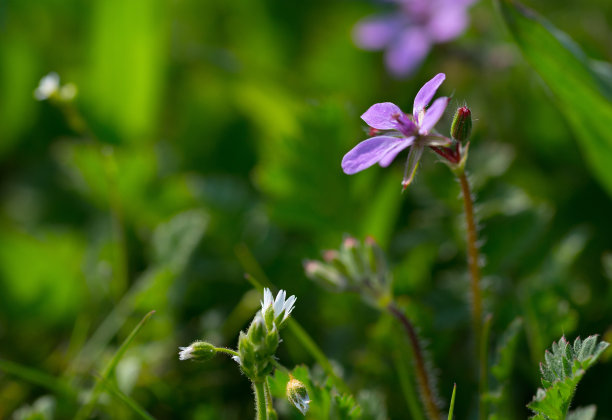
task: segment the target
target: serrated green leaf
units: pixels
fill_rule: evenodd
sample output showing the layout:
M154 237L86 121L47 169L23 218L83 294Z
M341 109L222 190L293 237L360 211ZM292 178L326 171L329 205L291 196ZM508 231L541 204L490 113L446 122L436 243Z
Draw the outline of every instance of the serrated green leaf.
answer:
M594 364L597 359L609 344L605 342L597 343L597 335L587 337L584 341L576 339L573 346L563 337L558 341L552 344L551 351L545 351L545 362L539 366L542 373L542 384L546 389L538 389L534 399L528 406L537 416L533 418L556 419L562 420L567 415L576 386L585 373L586 369ZM591 412L586 410L584 416Z
M569 37L533 11L526 8L515 0L497 0L498 8L515 41L526 59L550 88L555 98L557 106L564 115L577 138L593 173L602 185L612 194L612 174L609 170L612 165L612 132L609 128L612 124L612 104L605 95L608 91L606 82L593 71L585 55Z
M583 361L590 357L592 355L596 345L597 340L597 336L591 336L584 340L582 347L578 356L578 360Z

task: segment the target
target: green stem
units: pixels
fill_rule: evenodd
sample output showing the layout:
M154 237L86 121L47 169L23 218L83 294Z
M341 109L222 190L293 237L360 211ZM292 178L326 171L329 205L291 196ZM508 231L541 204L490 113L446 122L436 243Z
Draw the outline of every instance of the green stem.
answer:
M253 382L253 386L255 395L256 413L256 420L267 420L265 391L264 382Z
M115 245L114 250L114 277L115 281L112 286L114 298L119 300L127 288L128 283L129 271L127 253L127 245L123 217L123 213L119 188L117 163L114 154L114 149L110 146L102 146L101 151L106 179L108 184L109 204L110 209L113 241Z
M428 417L431 420L439 420L441 417L436 401L435 394L432 387L433 382L429 375L424 356L424 352L421 345L414 327L402 310L397 307L395 303L391 302L387 307L391 314L400 321L406 332L411 346L415 364L417 380L419 387L421 399Z
M102 143L97 137L77 108L72 102L62 103L60 107L64 114L68 123L72 128L83 136L89 138L99 146L103 167L108 188L109 208L110 206L112 234L114 245L114 263L113 272L115 280L111 286L115 299L119 300L127 288L129 275L127 246L121 201L119 190L119 175L113 147L107 144Z
M239 356L239 353L233 350L221 347L215 347L214 350L218 352L220 352L228 354L232 356Z
M268 380L266 380L264 384L265 385L266 407L267 415L269 418L272 414L274 416L270 418L277 418L273 403L272 395Z

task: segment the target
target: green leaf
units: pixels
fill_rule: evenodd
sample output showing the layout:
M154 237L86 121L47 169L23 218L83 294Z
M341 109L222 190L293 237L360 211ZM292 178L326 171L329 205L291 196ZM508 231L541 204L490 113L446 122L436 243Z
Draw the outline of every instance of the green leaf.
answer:
M497 388L489 392L486 397L489 404L489 420L506 418L513 408L510 400L509 391L507 386L514 368L514 364L518 342L520 334L523 329L523 322L522 318L515 318L505 330L498 343L496 353L497 354L495 363L491 368L491 372L497 382Z
M453 418L454 407L456 394L456 384L454 384L453 390L451 398L450 407L448 416L448 420L452 420Z
M142 407L132 398L124 393L113 383L108 380L105 380L101 378L97 379L102 383L106 390L112 394L117 399L122 402L141 418L147 420L154 420L154 418Z
M604 341L597 343L597 335L587 337L583 342L578 336L573 345L563 337L559 341L552 344L550 353L547 349L545 356L545 362L540 364L540 368L542 375L542 384L546 389L539 388L533 400L528 406L537 415L552 419L564 419L568 412L577 384L584 375L587 369L594 364L609 344Z
M17 363L12 361L6 360L0 358L0 371L12 375L16 376L32 384L44 387L58 395L68 397L72 400L76 400L77 396L76 392L69 383L60 378L57 378L47 373L34 368Z
M540 16L514 0L497 0L498 8L511 33L527 61L537 72L550 88L558 106L579 141L591 170L600 183L612 194L612 173L609 169L612 165L612 104L605 95L610 91L610 85L599 75L603 66L599 65L597 73L593 71L590 63L578 46L566 35Z
M151 311L143 317L141 321L136 326L129 335L123 342L112 358L106 366L102 374L99 378L86 404L82 406L75 416L75 419L81 420L88 418L91 414L106 383L114 372L117 365L140 330L149 319L156 311Z

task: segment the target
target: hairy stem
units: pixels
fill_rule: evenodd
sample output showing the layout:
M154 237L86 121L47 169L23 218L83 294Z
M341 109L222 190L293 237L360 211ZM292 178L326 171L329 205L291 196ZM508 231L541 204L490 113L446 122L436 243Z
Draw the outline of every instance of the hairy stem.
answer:
M461 186L466 222L468 262L470 275L471 303L472 324L475 338L475 347L480 373L480 382L482 383L483 371L486 366L486 355L481 351L482 339L482 298L480 286L481 275L479 263L479 253L477 245L477 231L474 217L473 200L468 179L464 170L456 174ZM479 410L480 416L484 415L484 407L480 397ZM481 392L484 391L481 383Z
M407 334L412 350L414 357L415 366L421 399L428 417L431 420L439 420L441 417L436 401L432 387L433 382L430 377L426 364L422 347L414 327L403 311L397 307L394 303L390 303L387 308L392 315L401 323Z
M476 346L477 352L480 347L482 328L482 299L480 287L480 282L481 276L479 262L479 253L477 245L477 235L474 217L473 205L471 192L468 180L465 172L461 172L458 177L461 186L466 220L467 237L468 262L470 271L471 287L472 321L476 340Z
M488 415L488 404L485 397L488 390L488 370L487 361L489 337L492 321L492 315L488 313L485 317L483 328L482 338L479 351L480 362L479 371L479 420L485 420Z
M227 348L221 347L215 347L214 350L218 352L220 352L233 356L239 356L239 353L233 350Z
M266 400L264 382L253 382L253 386L255 395L256 415L256 420L267 420L266 404Z
M276 415L273 403L272 395L268 380L266 380L265 385L266 402L266 406L267 416L273 416L270 418L276 418L275 413Z

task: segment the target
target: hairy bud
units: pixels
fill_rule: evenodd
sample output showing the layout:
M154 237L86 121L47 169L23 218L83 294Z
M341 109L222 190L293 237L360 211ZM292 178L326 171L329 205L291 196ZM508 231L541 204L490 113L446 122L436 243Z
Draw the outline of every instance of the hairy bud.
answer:
M310 400L307 390L304 384L300 381L291 376L289 381L286 387L286 394L289 401L305 416L309 408Z
M471 133L472 125L471 110L467 106L463 106L458 108L453 119L451 127L451 136L456 140L463 143L470 137Z
M205 342L201 341L197 341L186 347L179 347L180 350L179 355L179 360L186 360L190 359L201 362L211 360L217 352L216 348L212 344Z

